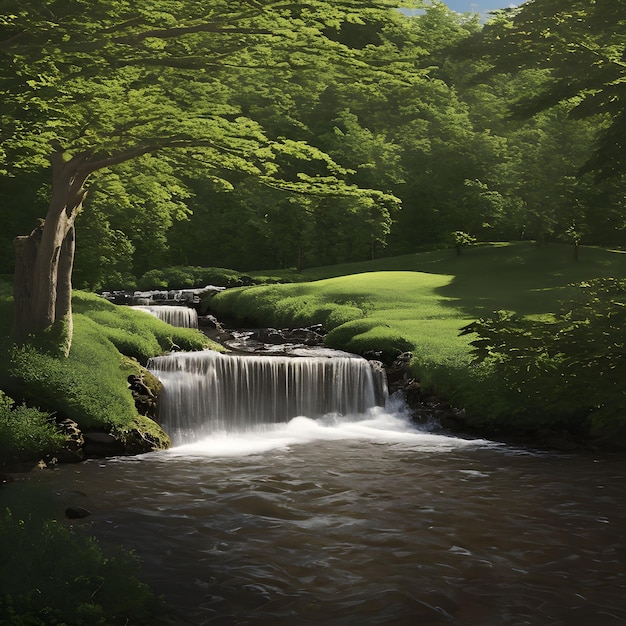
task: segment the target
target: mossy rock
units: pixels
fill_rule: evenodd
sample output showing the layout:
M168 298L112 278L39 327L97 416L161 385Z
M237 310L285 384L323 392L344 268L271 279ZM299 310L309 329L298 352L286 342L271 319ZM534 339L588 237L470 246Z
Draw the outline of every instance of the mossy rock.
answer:
M117 439L123 445L125 454L140 454L153 451L166 449L171 447L171 439L163 429L154 421L146 417L138 415L129 425L122 427L116 427L111 431L111 435Z

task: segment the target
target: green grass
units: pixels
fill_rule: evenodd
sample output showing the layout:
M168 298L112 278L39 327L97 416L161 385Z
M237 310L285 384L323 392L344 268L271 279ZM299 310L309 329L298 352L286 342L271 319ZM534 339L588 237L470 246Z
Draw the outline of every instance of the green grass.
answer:
M176 328L140 311L125 307L117 307L95 294L76 291L73 298L74 320L74 335L69 358L64 358L38 351L29 346L15 347L9 340L12 315L11 294L4 284L0 289L0 328L3 332L3 344L0 362L0 389L16 401L60 417L67 417L77 422L81 430L90 430L122 432L146 420L140 420L127 384L128 375L136 372L150 357L165 353L175 344L185 350L195 350L217 346L196 329Z
M289 327L321 323L330 331L326 340L329 345L359 353L369 350L382 350L387 360L403 350L413 351L412 370L423 384L473 412L477 419L502 420L507 414L506 392L485 367L470 365L470 336L459 336L459 330L471 321L501 309L511 310L525 316L549 316L557 310L559 302L568 300L575 292L571 284L597 277L626 277L626 253L583 247L579 262L574 261L572 248L561 245L539 247L532 243L482 245L468 249L458 257L453 250L440 250L371 261L304 270L301 279L312 281L294 284L246 287L222 292L209 302L217 316L235 316L249 324Z

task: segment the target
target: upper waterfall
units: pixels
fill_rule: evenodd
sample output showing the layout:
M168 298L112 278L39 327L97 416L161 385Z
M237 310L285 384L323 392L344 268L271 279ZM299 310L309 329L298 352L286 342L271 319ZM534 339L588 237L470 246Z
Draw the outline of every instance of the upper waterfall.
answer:
M184 306L158 305L138 305L131 308L146 312L160 319L165 322L177 327L190 328L198 328L198 318L196 310L190 307Z
M215 432L246 430L260 425L286 422L297 416L315 418L330 414L348 416L362 414L372 407L385 405L387 393L385 371L377 364L356 356L310 357L224 355L213 351L176 353L151 359L147 367L163 382L163 390L159 402L159 419L176 444L186 443Z

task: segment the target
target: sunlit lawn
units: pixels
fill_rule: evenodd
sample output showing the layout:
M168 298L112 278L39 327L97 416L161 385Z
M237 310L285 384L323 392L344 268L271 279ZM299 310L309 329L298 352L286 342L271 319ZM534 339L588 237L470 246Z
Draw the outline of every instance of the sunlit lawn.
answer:
M312 282L243 288L225 291L213 301L217 313L235 313L250 323L288 327L321 323L329 330L328 341L330 345L361 353L366 350L382 349L387 357L403 350L410 350L414 353L413 369L425 384L437 387L453 386L468 389L484 376L478 369L469 367L471 336L459 336L460 329L470 321L500 309L512 310L523 315L548 315L558 310L559 302L572 296L575 290L570 284L601 276L626 277L626 253L590 248L582 248L579 261L575 262L571 246L551 245L541 248L531 242L483 246L467 249L458 257L452 249L407 255L385 259L305 270L301 278Z

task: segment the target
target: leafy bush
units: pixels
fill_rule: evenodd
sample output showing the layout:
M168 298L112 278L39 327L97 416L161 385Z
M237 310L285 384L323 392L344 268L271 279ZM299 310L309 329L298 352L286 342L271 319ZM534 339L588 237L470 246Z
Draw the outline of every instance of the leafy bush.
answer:
M210 267L206 268L195 266L175 266L170 268L160 269L154 269L147 272L137 282L139 289L175 289L199 287L210 285L226 287L240 285L242 275L234 270Z
M0 616L0 623L15 626L43 626L67 624L81 626L147 623L157 606L157 601L150 589L136 578L139 562L131 553L119 549L107 555L94 539L83 536L53 520L39 519L18 519L8 510L0 515L0 552L3 556L3 563L0 569Z
M561 305L561 309L550 322L519 317L511 312L501 311L488 318L482 318L463 328L463 334L476 333L480 336L472 342L474 359L478 362L491 364L506 383L513 400L511 410L523 414L531 414L543 423L567 421L576 425L584 416L589 418L588 424L598 436L624 438L626 434L626 395L623 382L626 378L626 279L602 278L577 284L577 298Z
M16 406L13 400L0 391L0 462L29 461L35 461L47 455L53 456L61 447L64 441L64 437L55 426L49 415L33 408L29 408L24 405Z

